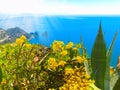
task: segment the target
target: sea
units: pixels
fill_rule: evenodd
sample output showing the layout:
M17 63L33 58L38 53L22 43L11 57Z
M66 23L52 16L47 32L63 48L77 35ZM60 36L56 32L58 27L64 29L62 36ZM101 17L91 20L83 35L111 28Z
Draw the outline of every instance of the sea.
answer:
M67 44L67 42L71 41L76 44L81 42L81 37L84 44L84 48L85 46L89 59L91 56L91 52L99 29L100 22L101 22L103 34L104 34L104 38L106 43L107 50L108 50L110 46L114 36L117 31L118 33L114 46L111 59L110 65L116 68L117 63L118 61L118 57L120 54L120 16L115 16L109 15L103 16L99 16L91 15L93 16L85 15L50 15L42 16L36 15L38 16L30 15L28 16L26 15L22 16L16 17L12 17L8 20L9 19L6 19L7 23L4 22L0 23L0 27L7 28L5 27L10 27L10 25L19 27L29 32L29 33L33 32L35 37L30 40L30 43L33 44L42 44L46 46L50 47L53 41L55 40L64 41L65 44ZM2 18L1 16L0 18Z
M97 34L99 29L100 22L101 22L103 34L104 34L104 38L106 43L107 50L108 50L112 42L114 36L117 31L118 33L117 38L116 38L113 49L111 58L111 62L110 63L112 67L116 68L116 66L118 62L118 57L120 54L120 16L48 16L44 17L44 26L42 27L45 27L44 30L45 28L44 32L36 31L38 32L40 37L34 38L29 41L32 43L38 43L43 44L49 47L51 47L50 46L54 40L64 41L65 44L67 44L67 42L71 41L76 44L81 42L81 37L84 44L84 48L85 46L89 59L91 56L91 54L92 48L94 44L96 37Z

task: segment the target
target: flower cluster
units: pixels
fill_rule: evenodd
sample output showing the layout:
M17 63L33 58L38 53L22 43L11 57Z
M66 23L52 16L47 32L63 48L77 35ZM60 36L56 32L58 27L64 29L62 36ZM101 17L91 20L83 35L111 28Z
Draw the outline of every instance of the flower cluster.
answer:
M74 42L70 42L66 45L66 49L68 49L72 48L74 44L72 43Z
M21 37L16 39L16 43L17 45L21 45L25 42L26 38L23 34Z
M32 46L27 40L26 36L22 35L21 37L16 39L16 44L21 46L21 45L28 49L30 49Z
M52 77L56 78L60 78L60 75L63 75L63 78L60 80L60 81L58 80L54 82L54 80L50 82L55 83L57 83L58 85L62 82L61 81L63 79L64 84L63 82L63 84L60 85L62 86L56 86L56 85L53 87L49 88L49 90L57 90L55 89L64 90L96 90L93 88L94 82L94 80L91 80L90 74L89 76L87 73L84 65L84 61L88 59L84 56L80 55L79 50L79 49L83 49L82 48L81 44L76 44L76 46L73 42L69 42L65 45L63 42L59 41L54 41L52 45L52 51L53 49L54 53L52 53L48 59L48 64L49 70L52 70L53 75L57 73L58 73L58 76L56 75ZM58 87L60 88L55 88ZM52 83L51 85L53 85ZM61 71L63 72L60 72Z
M25 47L30 48L32 47L32 45L28 43L27 44L26 42Z
M58 90L90 90L90 84L95 82L91 80L89 75L86 74L85 69L82 65L80 68L76 67L74 69L72 68L66 68L65 70L65 74L64 79L66 83L62 86L58 88L60 89Z
M54 50L55 52L60 50L62 46L64 43L61 41L57 41L55 40L52 45L53 52Z
M73 55L71 54L79 50L77 49L80 47L74 47L76 46L72 43L74 42L68 42L68 44L66 45L61 41L57 41L55 40L51 46L52 49L54 53L53 52L52 57L49 57L48 60L48 68L52 70L56 70L57 67L60 66L64 67L67 63L67 61L71 59L71 60L74 59L69 57ZM74 58L77 60L75 61L82 62L83 62L84 59L80 56L77 56L77 57L74 55L72 56L77 58ZM73 48L72 47L76 48L76 50L71 49Z
M71 68L65 68L65 75L67 75L74 74L74 70Z
M67 61L61 60L60 60L58 64L60 66L65 66L66 62Z
M83 56L84 57L78 56L74 58L80 63L83 63L84 62L86 58Z
M56 69L58 66L57 62L56 62L55 58L49 58L48 61L48 65L49 63L48 67L49 69L56 70Z
M64 66L66 63L66 61L62 60L58 60L58 63L55 58L51 58L51 56L48 60L48 68L51 70L57 70L55 69L59 66Z
M61 52L62 57L63 56L66 56L67 54L67 50L65 50Z

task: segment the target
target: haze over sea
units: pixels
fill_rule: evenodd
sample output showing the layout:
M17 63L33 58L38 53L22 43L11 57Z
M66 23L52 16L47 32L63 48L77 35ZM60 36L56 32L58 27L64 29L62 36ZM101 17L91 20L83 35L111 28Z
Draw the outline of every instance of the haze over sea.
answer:
M69 41L71 41L75 43L79 43L80 41L80 37L82 37L84 44L85 47L87 51L88 57L92 56L91 55L91 51L97 34L99 28L100 20L102 24L102 29L104 34L105 42L106 40L107 49L108 49L111 43L113 38L116 31L119 31L120 27L120 16L77 16L64 16L60 15L40 16L32 16L27 15L23 16L6 18L4 22L2 19L2 16L0 16L0 27L6 29L12 27L19 27L26 31L27 32L38 32L39 37L34 38L29 42L33 43L38 44L43 44L49 47L51 43L55 40L60 40L65 42L66 43ZM113 51L111 61L111 66L112 66L116 67L117 61L117 59L120 54L120 31L119 33L116 40Z

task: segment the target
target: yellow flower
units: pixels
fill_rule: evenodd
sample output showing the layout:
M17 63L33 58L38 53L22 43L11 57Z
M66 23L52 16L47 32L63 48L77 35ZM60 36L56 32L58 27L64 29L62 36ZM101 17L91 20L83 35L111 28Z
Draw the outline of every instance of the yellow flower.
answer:
M63 66L67 63L65 61L61 60L58 65L61 66Z
M65 50L61 52L62 57L63 56L66 56L67 54L67 50Z
M60 41L57 41L55 40L52 45L53 52L54 51L59 51L62 47L62 46L64 43Z
M24 40L17 38L16 40L16 44L19 45L23 44Z
M73 46L73 42L69 42L68 45L70 45L72 47Z
M74 72L72 68L65 68L65 75L73 74Z
M113 67L110 67L110 74L111 76L114 72L115 71Z
M74 51L78 50L78 48L74 47L73 49Z
M57 70L55 69L59 66L58 65L56 61L55 58L49 58L48 61L48 65L49 63L48 67L53 70Z
M55 58L51 58L51 56L48 60L49 63L56 62Z
M80 63L83 63L85 59L83 57L79 56L78 55L75 59Z
M90 77L91 76L87 74L85 75L86 79L89 79Z
M26 44L25 45L27 48L31 48L33 46L30 44Z
M69 49L73 47L73 42L70 42L66 45L66 49Z
M26 38L23 34L20 38L22 40L26 40Z

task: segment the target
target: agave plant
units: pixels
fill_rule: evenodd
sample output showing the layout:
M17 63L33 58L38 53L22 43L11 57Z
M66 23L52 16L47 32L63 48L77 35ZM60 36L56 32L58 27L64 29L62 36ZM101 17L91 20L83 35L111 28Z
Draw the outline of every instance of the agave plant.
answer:
M94 80L95 78L95 85L101 89L104 90L112 90L115 85L115 84L120 76L120 72L119 70L114 73L113 74L115 75L111 75L111 78L110 75L110 62L113 49L116 38L118 34L118 32L115 33L114 37L110 46L107 52L106 47L106 46L104 38L102 31L102 27L100 22L100 24L99 31L96 38L92 51L91 58L92 73L91 75L93 78ZM87 70L89 74L90 73L91 73L89 70ZM86 65L88 68L87 64Z

